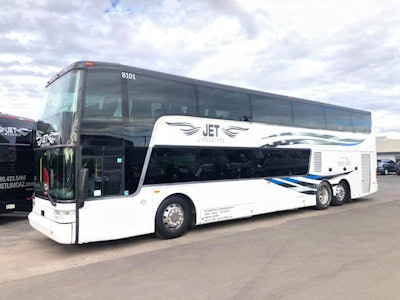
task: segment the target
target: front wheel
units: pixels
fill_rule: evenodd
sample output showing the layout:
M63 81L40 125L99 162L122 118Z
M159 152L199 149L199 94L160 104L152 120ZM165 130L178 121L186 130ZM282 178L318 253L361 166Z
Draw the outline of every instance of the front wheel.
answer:
M330 185L326 182L322 182L318 187L316 195L316 205L315 207L320 210L322 210L328 208L331 202L332 198L332 191Z
M348 185L344 180L340 181L336 187L336 196L332 198L332 205L337 206L343 205L346 202L350 201L350 190Z
M183 235L188 229L191 223L190 206L186 200L181 197L177 196L171 196L163 201L157 211L155 223L156 235L161 238L171 239L179 237Z

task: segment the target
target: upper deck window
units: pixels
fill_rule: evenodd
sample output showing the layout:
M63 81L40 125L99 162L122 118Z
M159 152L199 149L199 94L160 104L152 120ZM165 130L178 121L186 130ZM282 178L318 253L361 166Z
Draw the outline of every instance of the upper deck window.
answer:
M273 124L286 125L293 125L292 111L291 104L289 100L279 99L271 97L265 97L256 95L252 96L253 114L253 121Z
M165 115L183 115L196 116L196 107L194 86L192 85L165 79L152 77L141 75L137 75L135 80L128 80L128 97L129 115L130 123L139 125L152 126L158 117Z
M371 121L371 117L370 113L366 112L359 112L353 111L352 114L352 119L353 131L356 132L360 132L367 133L371 132L371 125L372 127Z
M312 128L321 129L326 129L326 125L325 116L323 109L323 107L319 105L302 102L292 102L293 115L294 125L300 127Z
M324 108L326 119L327 125L327 129L333 130L344 131L352 131L352 127L351 112L348 110L332 107L326 107Z
M122 105L121 82L120 75L118 72L106 71L95 71L87 73L85 93L83 105L83 120L87 120L101 122L122 122Z
M198 86L199 100L199 116L204 117L224 119L235 120L242 120L246 118L251 116L250 109L249 96L246 94L214 88Z

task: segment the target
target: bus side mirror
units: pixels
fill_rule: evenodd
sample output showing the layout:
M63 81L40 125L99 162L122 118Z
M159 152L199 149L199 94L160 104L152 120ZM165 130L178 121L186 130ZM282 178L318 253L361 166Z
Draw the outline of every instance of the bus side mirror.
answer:
M79 173L78 188L78 200L80 209L82 206L83 208L84 201L88 196L88 187L89 173L89 169L85 168L82 168Z

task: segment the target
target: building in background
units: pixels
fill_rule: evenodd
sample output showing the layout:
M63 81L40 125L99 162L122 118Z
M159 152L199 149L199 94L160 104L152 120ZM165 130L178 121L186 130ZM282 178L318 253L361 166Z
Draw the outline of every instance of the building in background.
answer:
M383 136L376 138L377 156L378 159L390 159L396 162L400 162L400 139L390 139L384 136Z

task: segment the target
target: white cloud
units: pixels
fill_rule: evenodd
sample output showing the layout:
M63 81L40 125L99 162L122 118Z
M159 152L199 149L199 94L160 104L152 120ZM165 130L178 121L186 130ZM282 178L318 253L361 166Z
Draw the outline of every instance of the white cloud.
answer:
M32 61L32 58L24 55L20 55L16 54L7 53L5 54L0 54L0 63L13 63L24 64L28 63Z

